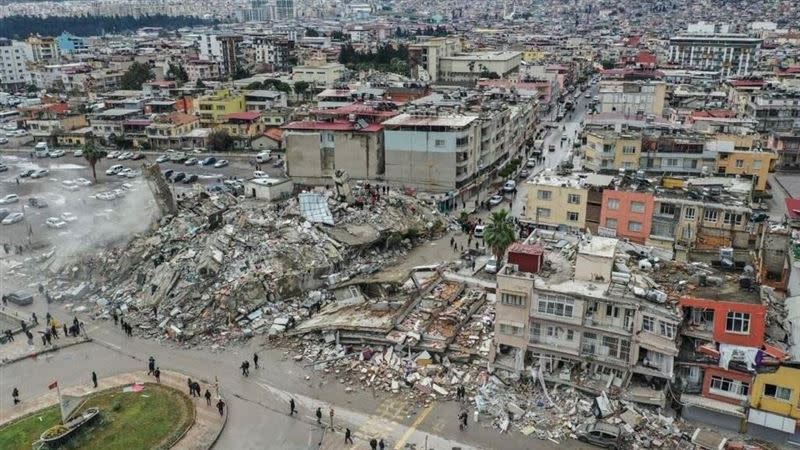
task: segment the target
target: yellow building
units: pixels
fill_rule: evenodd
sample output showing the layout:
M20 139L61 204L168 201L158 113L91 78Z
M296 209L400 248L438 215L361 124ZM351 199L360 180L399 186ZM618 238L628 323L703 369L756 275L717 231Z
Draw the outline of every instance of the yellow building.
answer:
M587 169L598 172L605 171L617 171L622 168L628 171L634 171L639 169L642 141L641 134L632 132L618 132L611 130L595 130L586 133L586 143L584 147L585 161L584 165Z
M586 223L586 209L588 193L580 179L574 176L564 177L542 174L524 184L523 189L527 190L527 202L523 216L523 220L540 225L554 228L569 229L585 229Z
M756 191L765 191L769 173L774 171L778 158L776 154L770 151L745 150L735 150L731 151L717 151L715 164L717 174L724 175L744 175L753 177L753 189Z
M750 425L754 424L766 427L794 433L797 419L800 419L800 366L792 364L787 364L779 367L773 372L760 372L755 375L750 391L750 409L748 413L748 421Z
M547 55L545 52L536 50L526 50L522 52L522 60L526 62L530 62L532 63L541 61L545 59Z
M226 115L245 111L245 94L235 93L225 89L216 91L212 94L200 97L197 101L197 109L199 113L200 122L203 127L213 126L226 122Z

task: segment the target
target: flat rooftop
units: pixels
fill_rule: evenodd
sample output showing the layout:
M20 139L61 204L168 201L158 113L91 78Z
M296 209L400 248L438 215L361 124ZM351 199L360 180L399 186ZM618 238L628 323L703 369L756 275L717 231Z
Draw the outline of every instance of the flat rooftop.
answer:
M517 57L521 57L521 52L515 51L493 51L491 52L481 52L462 54L452 56L442 57L441 59L469 61L478 60L488 61L493 60L509 60Z
M591 236L590 238L579 243L578 249L578 253L588 255L605 257L606 258L613 258L615 255L618 239L614 238L597 236Z
M457 115L435 116L417 116L404 113L383 122L384 126L390 127L394 126L398 127L409 126L434 126L459 128L467 126L479 118L477 116Z

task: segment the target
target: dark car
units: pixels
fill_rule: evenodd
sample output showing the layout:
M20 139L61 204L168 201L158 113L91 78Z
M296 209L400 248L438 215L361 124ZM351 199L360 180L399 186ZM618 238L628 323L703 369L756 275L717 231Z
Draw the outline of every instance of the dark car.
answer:
M598 422L583 425L575 431L579 441L614 450L620 448L622 443L622 431L619 426L603 422Z
M164 177L168 180L171 178L174 173L174 170L172 169L168 169L163 172Z
M199 179L198 175L194 174L190 174L185 177L183 181L184 184L189 184L195 182Z
M35 169L31 169L21 173L19 176L22 178L30 177L30 176L38 170Z
M750 222L758 223L763 222L769 218L768 214L767 214L763 212L754 212L751 216L750 220L752 221Z
M7 216L10 214L10 210L7 208L0 208L0 221L1 221Z
M2 299L20 306L24 306L29 305L33 303L33 295L29 293L22 291L18 291L3 295Z
M28 201L29 206L37 208L44 208L49 207L47 203L44 199L35 197L30 197Z
M186 176L187 175L183 172L176 172L172 178L173 182L179 182L185 178Z
M137 160L144 159L147 157L142 153L136 153L130 158L133 160Z
M200 161L200 165L205 166L211 165L215 164L217 160L216 159L215 157L206 157Z

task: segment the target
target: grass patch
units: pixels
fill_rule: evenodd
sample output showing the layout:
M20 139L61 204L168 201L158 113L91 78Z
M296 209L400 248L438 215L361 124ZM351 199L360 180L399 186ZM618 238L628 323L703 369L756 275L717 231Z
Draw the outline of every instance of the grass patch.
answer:
M97 407L101 410L100 414L90 425L86 425L68 440L66 444L58 448L65 450L104 450L165 449L171 447L176 441L193 423L195 406L191 399L180 391L160 385L147 383L144 391L137 393L122 393L119 387L93 394L82 408ZM0 450L31 450L31 444L37 440L42 432L60 421L60 413L57 405L36 412L0 428Z

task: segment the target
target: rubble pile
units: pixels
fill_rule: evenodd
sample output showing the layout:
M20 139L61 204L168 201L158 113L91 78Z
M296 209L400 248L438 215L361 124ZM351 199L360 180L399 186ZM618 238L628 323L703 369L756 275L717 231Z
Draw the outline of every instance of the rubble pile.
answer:
M152 231L135 237L125 246L113 248L85 258L78 264L55 269L57 276L49 290L62 292L79 280L88 280L83 291L95 305L98 317L107 317L117 309L139 334L151 337L169 337L182 342L223 344L229 340L271 330L283 330L309 308L305 293L331 283L329 276L335 273L335 280L345 280L364 271L374 271L405 255L417 237L435 233L444 227L443 217L415 198L392 192L370 206L357 209L324 196L337 225L331 226L311 224L299 210L296 199L280 205L265 204L254 200L243 200L227 194L211 195L201 193L180 199L177 215L164 217ZM350 225L373 230L369 238L361 241L349 229ZM317 300L325 300L325 294L316 292ZM397 234L401 239L389 242Z

